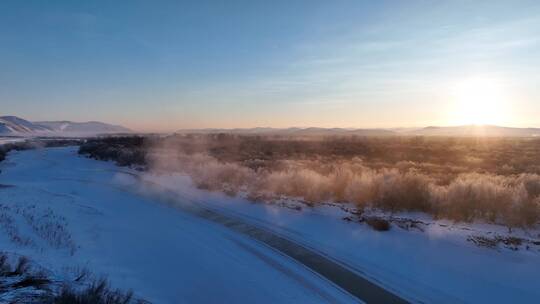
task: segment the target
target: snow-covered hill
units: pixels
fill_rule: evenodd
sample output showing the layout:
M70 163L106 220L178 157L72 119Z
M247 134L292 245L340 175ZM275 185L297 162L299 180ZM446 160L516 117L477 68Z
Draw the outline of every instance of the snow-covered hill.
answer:
M53 121L32 122L15 116L0 116L0 135L17 135L21 136L32 135L75 135L79 134L84 135L111 133L128 133L132 131L121 126L92 121L90 122Z
M12 133L14 134L21 133L25 133L44 132L51 131L45 127L31 122L15 116L0 116L0 134L8 134Z
M36 122L37 125L45 127L53 131L58 132L66 132L89 133L128 133L132 131L122 126L108 124L96 121L84 122L58 121L43 121L41 122Z

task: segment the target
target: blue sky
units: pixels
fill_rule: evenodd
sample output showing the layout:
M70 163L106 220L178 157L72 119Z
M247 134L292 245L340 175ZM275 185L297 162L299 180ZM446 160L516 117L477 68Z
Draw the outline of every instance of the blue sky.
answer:
M270 126L375 127L403 127L468 123L493 123L517 126L540 126L540 2L536 1L164 1L18 1L2 0L0 4L0 114L12 114L34 120L99 120L123 124L138 130L165 131L181 128Z

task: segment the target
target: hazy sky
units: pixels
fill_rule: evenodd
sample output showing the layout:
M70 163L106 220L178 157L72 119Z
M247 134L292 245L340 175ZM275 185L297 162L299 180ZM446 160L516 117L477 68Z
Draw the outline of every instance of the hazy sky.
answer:
M98 120L122 124L135 129L156 131L203 127L302 126L342 127L400 127L473 123L493 123L517 126L540 126L540 1L232 1L39 1L1 0L0 5L0 114L11 114L34 120Z

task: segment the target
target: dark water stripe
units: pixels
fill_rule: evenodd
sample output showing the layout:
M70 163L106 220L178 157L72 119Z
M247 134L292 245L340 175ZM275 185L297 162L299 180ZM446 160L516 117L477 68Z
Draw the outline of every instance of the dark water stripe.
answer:
M142 182L161 189L157 194L168 202L172 206L199 217L213 222L263 243L288 256L312 270L363 302L370 304L380 303L385 304L403 304L410 303L406 300L363 277L357 273L323 254L295 242L272 231L246 222L239 218L223 214L219 212L203 206L198 202L192 199L183 197L181 201L186 201L191 204L178 204L178 198L180 195L157 184L146 181L137 176L137 179Z

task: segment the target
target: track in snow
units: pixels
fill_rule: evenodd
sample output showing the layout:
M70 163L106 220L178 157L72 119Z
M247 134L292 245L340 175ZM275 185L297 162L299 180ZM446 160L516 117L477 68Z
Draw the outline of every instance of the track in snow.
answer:
M204 202L198 202L192 199L182 197L182 201L188 200L191 204L178 204L177 198L178 194L171 191L157 184L145 181L135 174L122 171L117 172L127 174L136 178L140 182L149 184L153 187L158 187L166 194L161 197L168 201L170 205L189 213L221 225L258 241L272 248L293 259L312 270L358 299L365 303L405 304L410 302L374 283L330 257L320 252L302 245L273 231L247 222L239 218L230 215L226 215L216 210L204 206Z

